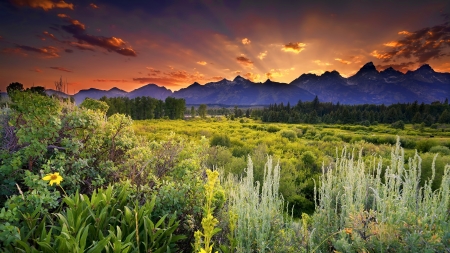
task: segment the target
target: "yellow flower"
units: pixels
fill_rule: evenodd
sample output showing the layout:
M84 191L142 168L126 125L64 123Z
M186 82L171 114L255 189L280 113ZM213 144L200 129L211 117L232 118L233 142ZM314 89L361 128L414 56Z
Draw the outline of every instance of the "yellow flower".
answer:
M62 176L60 176L58 172L53 173L47 174L44 178L43 176L43 180L48 181L50 181L49 184L52 185L55 183L58 185L60 185L60 183L63 179Z
M344 230L346 234L351 234L352 232L352 228L345 228Z

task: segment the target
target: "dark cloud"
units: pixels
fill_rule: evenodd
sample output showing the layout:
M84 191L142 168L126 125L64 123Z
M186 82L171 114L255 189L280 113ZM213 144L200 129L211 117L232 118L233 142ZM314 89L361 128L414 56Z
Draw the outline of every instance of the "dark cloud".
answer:
M22 45L16 45L16 46L15 50L4 50L4 52L8 51L8 52L20 54L21 54L25 56L28 55L23 51L36 53L45 58L54 58L59 57L58 51L60 51L55 47L50 46L39 48L30 46Z
M56 8L67 8L73 10L74 5L71 3L66 3L66 2L62 0L58 1L46 0L10 0L11 3L17 6L23 7L40 8L41 8L46 11Z
M282 46L281 50L286 52L290 52L298 54L299 53L305 49L306 44L299 42L295 43L289 43Z
M110 82L121 83L128 82L127 80L121 79L123 80L117 79L95 79L92 81L97 82Z
M96 4L92 3L91 2L89 6L94 9L98 9L99 8Z
M62 67L49 67L49 68L61 71L68 72L74 72L72 71Z
M246 67L251 67L253 66L253 62L248 58L243 55L236 57L237 62Z
M382 64L376 65L376 67L378 70L382 70L386 69L390 67L394 68L394 69L405 73L406 72L411 69L412 66L416 65L416 63L411 61L408 61L410 62L406 62L397 64Z
M75 52L71 49L65 49L65 52L68 53L72 53Z
M111 37L95 36L87 34L85 30L85 25L77 20L72 19L66 15L62 14L60 17L65 19L71 24L67 25L63 25L62 28L65 31L69 33L80 42L84 42L88 44L88 45L101 47L109 51L113 51L119 54L126 56L132 56L134 57L138 55L132 48L126 47L126 43L120 38L115 37ZM77 48L84 50L93 50L92 48L82 47L78 42Z
M411 59L412 57L416 58L419 63L424 63L432 59L436 59L446 55L444 51L446 49L450 46L450 27L448 23L425 28L412 32L402 31L398 33L405 38L387 43L383 45L393 48L385 52L372 51L372 56L382 60L386 63L399 58Z

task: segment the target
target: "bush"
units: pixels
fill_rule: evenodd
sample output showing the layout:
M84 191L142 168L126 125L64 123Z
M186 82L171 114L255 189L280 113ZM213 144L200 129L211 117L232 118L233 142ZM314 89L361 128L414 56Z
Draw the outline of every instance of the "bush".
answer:
M229 147L231 146L231 142L229 137L228 136L224 134L219 134L221 135L214 135L210 142L210 145L213 146L218 146Z
M295 131L291 130L284 129L280 131L281 136L290 140L290 141L294 141L297 137L297 135Z
M450 149L448 147L444 146L432 146L434 147L430 148L429 152L432 153L438 153L442 155L450 155Z
M391 124L391 127L397 129L401 129L403 130L405 125L403 121L399 120L401 121L397 121Z
M280 128L279 128L275 126L271 125L267 128L267 132L272 133L274 133L280 131Z
M429 151L433 146L438 146L437 141L429 139L427 139L423 140L417 141L416 145L416 149L420 152L422 152L424 153Z

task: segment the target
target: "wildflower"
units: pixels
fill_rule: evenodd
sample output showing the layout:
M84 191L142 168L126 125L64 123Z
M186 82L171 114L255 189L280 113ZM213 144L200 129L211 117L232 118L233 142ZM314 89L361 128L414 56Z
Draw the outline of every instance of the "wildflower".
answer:
M345 233L350 235L352 232L352 228L346 228L344 229Z
M53 173L48 174L44 177L42 179L46 181L50 181L49 184L52 185L55 183L58 185L60 185L60 183L63 179L62 176L60 176L58 172Z

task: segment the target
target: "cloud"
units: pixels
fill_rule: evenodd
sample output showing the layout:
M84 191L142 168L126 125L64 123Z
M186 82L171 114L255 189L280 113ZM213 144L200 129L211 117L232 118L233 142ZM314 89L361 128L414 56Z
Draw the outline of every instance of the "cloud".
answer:
M348 64L346 65L353 63L350 61L344 60L340 58L335 58L335 60L344 64Z
M58 17L63 18L69 18L71 17L65 14L57 14Z
M138 77L131 79L135 82L143 83L144 84L149 83L153 83L169 87L180 87L197 82L205 82L218 81L224 78L220 76L206 77L198 71L194 72L190 72L183 70L178 70L170 66L169 65L170 71L164 71L152 68L153 67L145 67L149 72L146 77Z
M243 77L253 82L255 82L259 81L259 80L261 76L258 74L253 73L249 72L245 74L244 73Z
M72 71L62 67L49 67L49 68L61 71L68 72L74 72Z
M319 60L314 60L313 62L318 65L321 66L328 66L333 65L327 62L323 62Z
M203 61L198 61L197 64L205 66L203 65L207 65L207 62Z
M450 45L450 25L448 22L443 24L433 26L420 29L414 32L402 31L398 32L398 34L403 36L403 38L395 41L384 43L384 46L390 48L389 50L380 52L375 49L371 54L371 55L386 62L397 59L403 58L410 59L415 58L417 62L424 63L432 59L437 59L447 54L444 52Z
M30 71L37 72L37 73L41 73L43 71L37 67L32 68L34 69L30 69Z
M95 36L87 34L85 30L85 25L77 20L72 19L68 17L63 17L71 24L67 25L63 25L62 29L71 34L74 38L78 40L78 43L84 42L92 46L97 46L105 49L109 51L113 51L119 54L126 56L132 56L134 57L138 55L131 47L127 47L125 42L123 39L116 37L111 37ZM90 49L82 49L85 50L92 50Z
M308 73L315 74L316 75L320 75L324 73L325 71L321 69L316 69L308 71Z
M97 82L111 82L120 83L129 82L129 81L122 79L95 79L92 81Z
M289 43L282 46L281 50L287 52L291 52L297 54L301 52L305 49L306 44L298 42L296 43Z
M55 47L49 46L40 48L23 45L16 45L16 47L14 48L5 48L2 52L7 53L18 54L22 56L27 56L29 55L25 52L30 52L35 53L44 58L54 58L59 57L59 53L58 55L59 50Z
M99 8L96 4L92 3L91 2L89 6L94 9L98 9Z
M72 53L75 52L71 49L65 49L65 52L68 53Z
M376 68L380 70L383 70L388 68L391 67L395 69L404 73L411 69L412 66L418 65L414 62L411 61L407 62L396 64L387 64L381 65L383 64L376 65Z
M84 50L95 51L93 46L88 44L80 43L76 42L72 42L68 41L70 42L66 42L66 44L70 44L69 45L77 48L81 50Z
M46 11L56 8L67 8L73 10L74 5L70 3L66 3L66 2L62 0L58 1L46 0L11 0L12 3L19 6L24 6L34 8L41 8Z
M251 67L253 66L253 62L248 58L244 57L246 56L242 54L241 56L236 57L237 62L244 66L245 67Z
M286 75L288 75L291 70L294 70L294 68L289 68L291 69L271 69L269 72L265 73L265 75L267 78L272 80L277 78L282 77Z
M244 38L243 40L242 38L242 44L247 45L251 43L251 42L248 38Z
M267 55L267 51L266 51L259 53L257 57L258 58L261 60L263 60Z
M54 35L46 31L43 32L44 36L45 36L53 40L58 41L59 41Z

